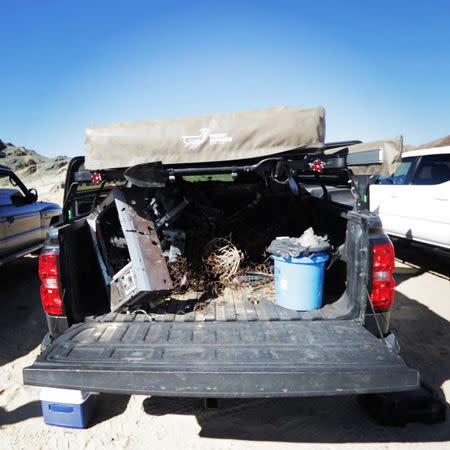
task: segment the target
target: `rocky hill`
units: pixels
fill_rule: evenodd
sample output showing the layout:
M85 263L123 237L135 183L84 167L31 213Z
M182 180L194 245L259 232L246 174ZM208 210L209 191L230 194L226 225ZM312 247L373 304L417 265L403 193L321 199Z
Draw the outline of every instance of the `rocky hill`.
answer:
M432 148L446 146L450 146L450 135L441 138L418 146L407 145L406 144L404 148L406 151L415 150L426 148Z
M0 164L8 166L13 170L29 188L35 187L38 191L39 199L45 201L51 201L61 204L62 201L64 181L67 165L70 159L65 156L57 156L53 158L45 157L32 150L22 147L18 147L10 143L5 143L0 139L0 151L4 157L0 157Z

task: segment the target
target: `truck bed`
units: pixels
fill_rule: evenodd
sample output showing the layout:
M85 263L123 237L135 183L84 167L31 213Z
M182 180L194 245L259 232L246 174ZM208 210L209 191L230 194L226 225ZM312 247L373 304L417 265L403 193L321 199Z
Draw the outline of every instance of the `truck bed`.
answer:
M92 316L87 319L102 322L128 322L149 320L167 322L173 321L186 322L198 321L205 322L223 321L227 322L242 321L248 322L257 321L275 321L298 320L309 318L325 318L330 308L326 307L323 311L319 310L307 312L303 312L287 309L275 304L275 296L273 285L269 284L258 289L246 288L227 288L219 295L208 295L203 292L190 291L174 296L169 300L156 307L155 311L146 315L141 312L135 313L110 313L99 316ZM336 302L332 308L336 315L340 312L341 316L346 316L346 303L342 299L339 304ZM337 295L325 295L326 301L331 303L337 300Z

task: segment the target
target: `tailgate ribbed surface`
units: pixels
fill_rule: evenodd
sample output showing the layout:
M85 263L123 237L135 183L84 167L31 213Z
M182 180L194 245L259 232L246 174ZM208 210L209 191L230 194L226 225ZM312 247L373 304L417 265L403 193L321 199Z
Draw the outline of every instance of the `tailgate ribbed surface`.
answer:
M417 386L417 373L406 367L402 360L359 324L351 321L233 322L134 322L128 323L88 322L71 328L44 352L32 367L25 369L25 382L31 384L114 392L184 395L242 397L277 395L305 395L353 392L366 392L408 389Z

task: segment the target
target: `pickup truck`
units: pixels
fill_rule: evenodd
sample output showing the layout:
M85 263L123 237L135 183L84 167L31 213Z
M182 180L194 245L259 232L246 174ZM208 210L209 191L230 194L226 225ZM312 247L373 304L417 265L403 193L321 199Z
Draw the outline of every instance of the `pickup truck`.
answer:
M68 166L62 223L51 229L39 260L42 302L49 328L40 354L33 365L24 369L25 384L98 392L220 398L312 396L411 391L419 386L419 374L400 359L396 339L389 329L390 310L394 300L394 249L376 214L369 211L349 165L368 164L368 157L359 160L351 150L358 141L323 144L323 109L304 110L287 107L246 113L91 127L87 130L86 157L75 157ZM220 290L195 277L195 269L202 265L206 237L227 237L237 244L253 274L264 273L271 263L265 250L277 236L298 236L311 226L320 237L326 235L332 248L325 276L322 307L307 311L288 310L274 303L274 290L238 286ZM178 260L177 272L170 259Z
M0 165L0 266L30 253L38 251L43 247L49 226L57 222L61 214L61 209L57 204L37 201L37 193L35 189L27 189L16 174L8 166Z

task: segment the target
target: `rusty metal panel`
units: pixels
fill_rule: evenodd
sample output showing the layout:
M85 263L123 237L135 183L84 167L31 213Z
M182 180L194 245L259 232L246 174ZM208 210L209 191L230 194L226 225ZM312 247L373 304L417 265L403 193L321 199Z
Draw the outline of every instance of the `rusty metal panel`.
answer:
M109 285L111 310L115 311L142 302L154 303L164 297L173 287L154 222L146 204L145 191L141 189L121 189L117 188L97 207L89 221L100 261L106 284ZM111 212L109 208L115 208L125 241L130 261L122 267L115 274L106 256L105 245L102 234L102 220Z

